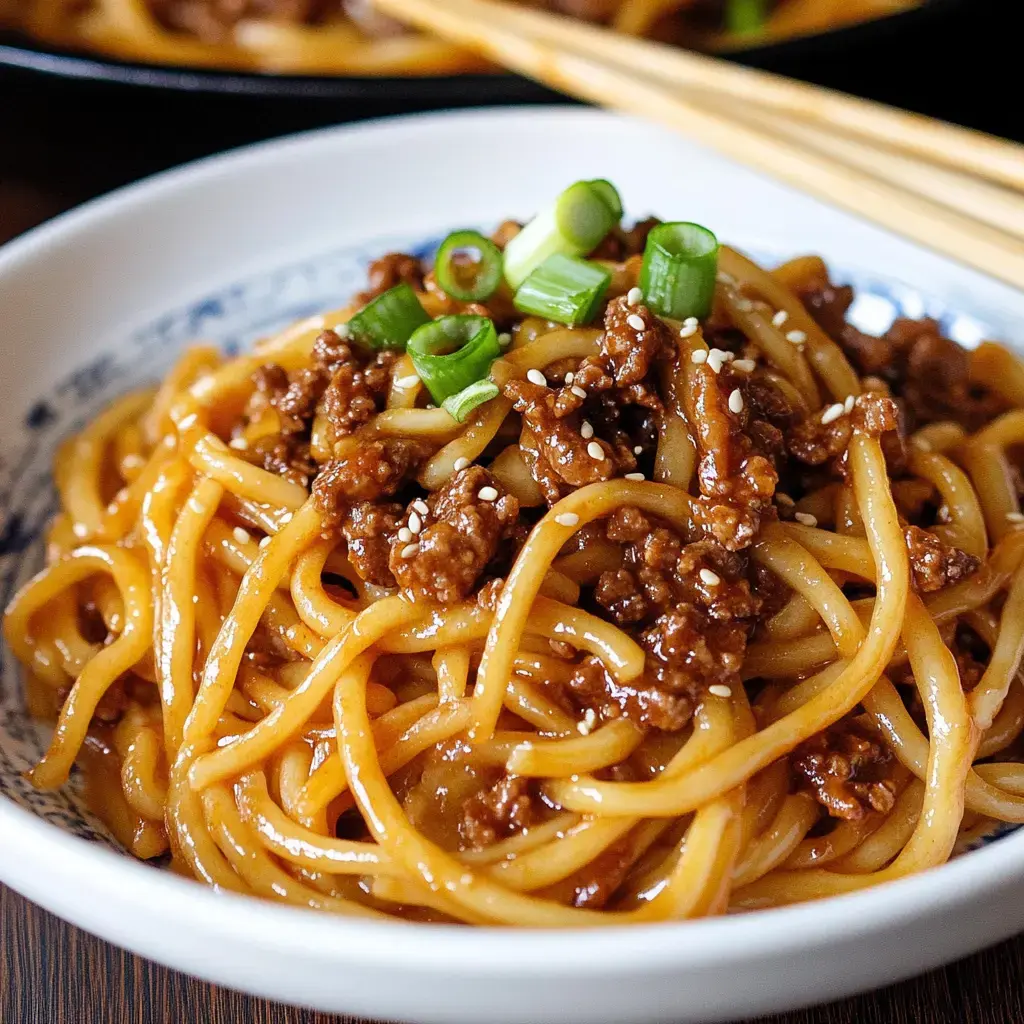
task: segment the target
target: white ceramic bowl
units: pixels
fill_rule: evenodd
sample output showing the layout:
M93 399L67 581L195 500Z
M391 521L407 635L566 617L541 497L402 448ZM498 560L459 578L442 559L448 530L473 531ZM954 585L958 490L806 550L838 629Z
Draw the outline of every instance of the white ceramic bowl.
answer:
M546 108L419 117L323 132L249 149L158 177L89 205L6 247L0 256L0 600L40 564L40 529L54 507L47 471L56 442L114 394L159 374L179 346L196 337L240 346L271 327L339 301L360 284L366 258L395 246L416 247L454 227L493 224L507 215L526 216L569 181L604 176L620 185L630 213L691 218L763 256L819 251L863 290L855 313L868 326L882 327L896 313L938 315L955 337L970 344L986 333L1024 343L1024 298L1008 289L651 127L586 110ZM331 1010L438 1023L714 1021L789 1008L887 983L973 951L1024 928L1024 830L924 875L823 903L694 923L561 933L417 926L344 920L211 891L120 855L74 793L38 794L19 775L39 754L43 737L24 715L16 665L4 651L0 694L0 877L31 899L96 934L174 967L250 992Z

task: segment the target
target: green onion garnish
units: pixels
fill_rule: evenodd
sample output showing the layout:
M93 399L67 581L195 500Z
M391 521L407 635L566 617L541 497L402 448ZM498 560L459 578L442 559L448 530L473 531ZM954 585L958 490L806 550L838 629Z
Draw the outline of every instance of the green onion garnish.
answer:
M767 5L766 0L727 0L725 11L725 20L727 31L736 34L748 34L757 32L764 27L767 15Z
M422 306L413 289L406 283L402 283L377 296L347 322L352 338L371 348L378 349L404 349L410 337L417 328L429 322L430 318Z
M707 316L711 308L716 281L719 245L716 236L705 227L694 223L677 222L660 224L652 230L647 239L639 283L647 305L658 314L678 319Z
M552 255L582 256L593 250L617 222L621 214L621 202L613 186L605 181L579 181L567 188L550 207L540 212L505 246L504 269L506 279L513 289L518 289L530 272Z
M498 386L488 379L476 381L456 394L449 397L442 402L442 407L458 422L464 422L471 412L480 405L498 396L499 392Z
M442 317L418 328L409 340L407 349L417 373L438 405L462 391L470 385L487 378L491 365L501 352L495 327L490 319L478 316L459 315Z
M438 249L435 261L435 275L438 283L447 295L462 301L483 301L491 297L497 289L502 279L502 253L492 241L476 231L464 230L450 233Z
M602 267L578 258L556 254L549 257L527 277L514 296L514 305L519 311L572 326L589 322L595 315L605 295L611 279L610 273Z

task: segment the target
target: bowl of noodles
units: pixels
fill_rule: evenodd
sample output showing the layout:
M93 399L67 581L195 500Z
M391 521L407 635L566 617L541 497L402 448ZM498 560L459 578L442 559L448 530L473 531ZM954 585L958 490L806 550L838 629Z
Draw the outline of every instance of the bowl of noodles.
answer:
M0 5L0 63L74 76L195 90L307 96L432 96L452 103L463 97L467 74L490 98L510 100L522 97L524 86L471 54L443 40L413 32L373 10L371 0L328 0L321 2L224 3L219 0L93 0L81 5L57 0L4 0ZM922 17L952 5L954 0L679 0L546 0L533 5L633 35L714 53L743 55L748 59L772 61L825 40L846 48L885 24L891 30L912 28ZM526 95L543 93L534 87Z
M589 111L431 116L299 137L174 171L63 217L0 253L0 308L5 314L1 562L5 611L0 726L0 878L67 919L162 962L238 988L327 1009L425 1021L714 1021L807 1004L922 971L1019 930L1024 806L1022 648L1024 525L1015 459L1024 400L1016 293L647 126ZM407 153L417 152L431 204L401 185ZM488 154L512 142L524 158L496 166Z

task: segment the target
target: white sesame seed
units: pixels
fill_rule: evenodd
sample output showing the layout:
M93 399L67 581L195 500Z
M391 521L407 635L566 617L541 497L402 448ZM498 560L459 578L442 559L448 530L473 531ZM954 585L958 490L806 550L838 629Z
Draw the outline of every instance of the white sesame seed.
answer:
M799 524L811 527L817 527L817 521L816 517L808 513L798 512L794 514L794 518Z
M634 455L639 455L643 453L643 445L636 445L633 449Z
M634 286L626 293L626 303L631 306L642 302L644 297L642 290L638 287Z
M262 549L267 547L271 543L272 537L268 535L261 539L258 546Z
M401 527L398 532L398 540L404 544L411 543L413 536L412 530L408 527Z
M249 445L247 439L243 437L238 437L230 439L229 446L230 447L237 450L247 450Z
M645 477L643 473L639 472L633 472L625 474L624 479L636 482L644 481Z
M469 459L465 457L459 457L454 461L453 467L455 471L460 471L468 467L470 463Z
M412 508L422 515L426 515L429 513L429 509L426 503L423 499L417 499L412 502Z
M733 369L742 372L753 372L756 368L756 362L752 359L739 359L732 362Z
M836 403L829 406L821 415L821 424L828 425L844 415L845 408L843 403Z
M801 345L805 343L807 339L806 333L800 330L794 330L787 333L786 336L787 340L796 345Z
M588 708L584 714L583 720L577 724L577 730L583 735L589 735L597 721L597 717L596 713L592 708Z
M775 500L780 504L791 506L795 504L794 499L784 492L775 492Z
M512 337L510 333L506 332L500 332L497 337L498 342L501 347L506 347L512 342Z
M587 398L587 392L582 388L577 385L572 385L570 389L571 393L577 397L583 399Z
M690 325L684 324L679 331L679 337L683 339L689 338L693 336L697 333L698 327L695 325Z
M351 329L348 323L338 323L333 329L335 334L342 339L346 339L350 337L351 333Z
M193 594L192 599L193 604L198 605L199 601L199 599L198 595L194 595Z
M112 502L106 507L106 511L108 515L116 514L118 510L118 506L116 502Z
M720 576L711 570L706 568L702 568L699 573L700 579L706 584L710 586L716 586L720 584L721 580Z
M488 485L481 488L478 493L478 498L483 501L492 502L498 499L498 492L495 487Z
M249 542L251 538L249 533L244 528L236 526L232 531L234 539L241 544L245 544Z
M743 396L739 389L735 389L729 394L728 403L729 410L735 414L739 414L743 411L744 405Z
M421 381L417 374L412 374L394 380L394 385L401 389L406 389L414 387Z
M732 696L732 691L730 687L722 684L714 684L708 687L708 692L712 695L724 698L728 698Z
M568 386L573 384L575 378L575 374L571 371L566 373L564 379L565 384Z
M638 331L646 331L646 324L642 317L634 313L628 315L626 319L627 325Z
M1006 518L1009 522L1016 523L1024 523L1024 513L1018 512L1011 512L1006 514Z
M281 526L289 524L293 520L294 516L292 512L288 512L281 516L279 521Z
M548 387L548 382L544 374L539 370L535 368L528 369L526 376L528 381L539 386L544 387Z
M709 353L706 361L709 368L716 374L720 373L724 362L723 355L720 350L714 349Z
M707 361L708 357L708 352L704 349L696 349L691 354L690 358L692 363L697 364L701 364Z
M846 397L844 404L844 411L848 414L852 412L855 405L855 396L850 395Z
M575 527L579 522L579 516L575 513L568 512L570 513L561 513L555 516L555 522L566 527Z
M683 321L683 326L691 326L695 327L699 326L699 321L697 317L693 316L688 316Z
M788 319L789 313L785 310L778 310L772 318L772 323L776 328L780 328L785 324Z
M400 553L400 557L407 559L416 555L420 549L420 545L417 543L410 543L404 547Z
M597 441L592 441L588 444L587 449L588 455L594 459L600 461L605 459L605 451Z
M423 524L420 515L414 511L409 514L408 527L412 534L416 534L420 533Z
M583 439L588 440L594 437L594 429L592 424L588 420L583 420L581 425L580 432Z

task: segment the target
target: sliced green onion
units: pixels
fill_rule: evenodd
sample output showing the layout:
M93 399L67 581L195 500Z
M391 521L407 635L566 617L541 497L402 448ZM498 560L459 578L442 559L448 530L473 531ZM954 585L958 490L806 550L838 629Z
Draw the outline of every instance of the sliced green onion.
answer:
M430 321L430 317L423 308L413 289L406 283L401 283L372 300L347 322L352 338L374 349L404 349L414 330Z
M648 234L639 283L647 305L658 314L678 319L692 317L703 318L710 312L716 281L719 245L716 236L705 227L694 223L677 222L658 225Z
M518 311L572 326L589 322L595 316L604 297L612 275L602 267L578 258L555 254L531 272L514 296L514 305Z
M480 405L498 396L499 388L491 380L479 380L468 386L456 394L449 397L442 402L442 407L458 422L464 422L472 411Z
M767 17L767 5L766 0L727 0L725 11L725 19L727 31L736 34L752 34L763 28Z
M448 296L463 301L484 301L492 296L501 282L503 261L501 251L492 241L476 231L464 230L450 233L438 249L435 261L435 275L438 283ZM465 254L472 254L470 259L465 259Z
M409 340L407 349L417 373L436 402L440 404L476 382L487 378L491 365L501 352L493 322L486 317L458 315L442 317L418 328Z
M528 275L551 255L583 256L593 250L617 222L621 214L621 203L613 186L604 180L580 181L567 188L550 207L537 214L505 247L504 258L505 278L513 289L518 289Z

